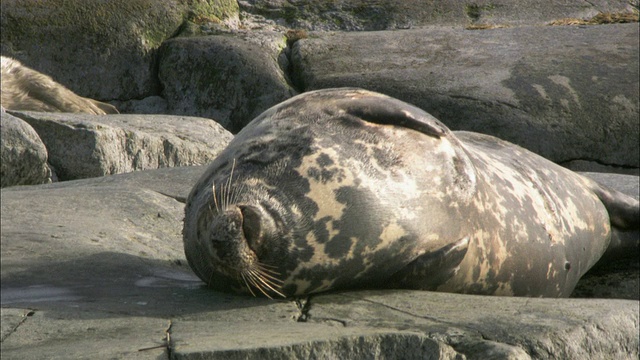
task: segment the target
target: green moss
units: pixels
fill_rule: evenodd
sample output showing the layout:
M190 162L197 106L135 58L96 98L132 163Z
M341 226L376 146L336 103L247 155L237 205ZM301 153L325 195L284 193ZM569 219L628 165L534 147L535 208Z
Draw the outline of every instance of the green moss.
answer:
M186 19L196 23L208 21L217 22L238 14L239 10L236 0L174 0L177 6L172 6L153 0L120 0L98 1L74 0L18 1L11 6L3 4L2 46L19 48L24 39L29 39L30 43L36 42L67 41L81 37L103 47L120 42L123 34L138 35L146 48L156 48L176 31ZM124 44L114 44L120 47Z
M165 6L158 6L157 2L150 0L117 0L96 2L79 0L75 1L51 0L44 2L27 2L17 3L11 7L2 9L11 15L7 17L7 23L3 23L2 34L2 41L21 43L23 39L28 39L46 42L67 40L77 38L81 36L103 46L110 44L122 37L122 33L139 34L148 47L157 47L169 36L173 33L182 20L182 15L175 9Z
M191 13L188 19L196 23L203 21L220 22L220 21L236 15L239 13L239 7L237 1L233 0L208 0L204 1L185 1L186 5L190 8Z
M285 21L290 24L296 20L299 16L299 12L297 8L287 3L283 9L283 11L282 16Z

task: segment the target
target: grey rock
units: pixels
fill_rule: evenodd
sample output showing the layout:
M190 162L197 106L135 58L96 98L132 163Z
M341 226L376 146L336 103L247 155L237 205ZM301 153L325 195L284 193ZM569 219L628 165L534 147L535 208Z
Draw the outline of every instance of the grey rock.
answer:
M637 23L580 27L526 27L480 31L440 28L394 31L347 33L316 33L295 43L292 52L292 61L296 83L301 91L343 86L360 87L384 93L411 103L434 115L452 129L487 133L520 145L555 162L564 162L583 159L603 164L638 168L640 164L640 108Z
M298 310L291 302L274 302L214 293L202 288L200 280L191 273L184 257L181 234L183 211L183 204L154 190L166 188L168 180L161 176L152 180L141 172L108 177L112 180L89 179L46 185L42 187L14 187L2 190L1 217L1 242L2 272L3 340L1 344L3 357L27 359L48 357L91 358L145 356L155 358L164 352L166 335L173 317L184 319L200 318L206 313L223 321L259 320L283 319L288 322ZM24 319L18 317L21 310L6 310L16 304L35 310L34 315ZM186 181L193 185L201 171L187 171L190 176L173 178L173 182ZM184 197L190 188L176 183L180 195ZM161 169L149 172L160 173L171 169ZM143 179L132 180L137 175Z
M34 312L28 309L24 309L2 308L0 311L1 341L3 341L17 329L26 319L26 317L32 315Z
M212 120L180 116L154 115L119 115L97 116L77 114L67 114L24 112L13 112L30 124L38 133L48 150L50 163L54 166L60 180L68 180L165 167L197 165L205 164L210 161L227 145L233 136Z
M34 359L43 358L125 358L244 359L281 358L426 359L638 358L638 300L509 298L411 291L366 291L319 295L297 301L260 299L218 293L203 287L202 283L189 269L183 254L181 230L184 204L175 199L184 199L206 166L154 170L42 185L1 189L0 227L2 330L2 358ZM610 183L625 186L624 178L615 175Z
M22 120L7 113L3 110L0 114L0 130L1 134L0 139L0 187L19 185L41 184L51 182L52 173L47 164L48 154L44 144L34 129L28 124Z
M174 354L181 359L358 359L455 359L456 352L448 346L417 332L361 327L338 327L321 324L295 323L273 323L237 322L230 324L200 321L183 322L177 321L174 325L173 348ZM213 329L225 329L220 332Z
M185 20L207 19L214 22L238 17L238 6L235 0L217 0L197 3L177 0L123 0L100 2L77 0L21 1L3 0L0 18L0 37L2 55L16 58L28 66L49 75L79 95L101 100L126 99L138 99L155 94L160 90L154 71L156 51L162 42L180 32Z
M308 322L317 323L338 322L347 327L387 328L392 326L423 333L429 338L450 346L460 354L471 359L485 359L492 355L500 359L507 358L526 359L530 357L541 359L561 358L566 359L611 358L630 359L638 354L637 326L638 322L638 301L617 301L593 299L553 299L501 298L481 296L464 296L441 293L398 291L394 292L355 292L312 297L308 312Z
M402 29L432 25L489 25L512 26L543 24L563 18L589 18L599 13L626 13L634 11L633 4L625 0L607 1L601 0L588 2L547 0L541 1L529 0L525 1L511 0L463 2L455 0L435 1L404 0L406 1L380 0L317 1L309 0L244 0L239 2L242 12L252 15L259 15L278 24L290 27L311 30L347 30L345 31Z
M624 167L603 165L598 163L594 161L584 160L571 160L573 161L564 162L559 164L573 171L582 172L603 173L601 174L612 173L640 176L640 168L634 167Z
M52 189L74 188L80 186L87 186L91 187L98 186L125 186L133 188L141 188L148 189L166 196L173 198L184 204L188 195L196 182L206 170L207 166L186 166L166 168L111 175L95 178L58 182L41 187L41 189Z
M286 40L283 34L253 32L245 34L184 38L178 38L167 41L161 50L159 65L159 77L164 87L163 96L167 100L170 113L207 117L214 119L232 132L237 132L252 119L268 108L296 94L289 84L279 64L286 60L282 52L286 45Z
M139 100L112 101L112 102L122 113L145 114L168 114L168 108L167 101L163 98L159 96L150 96L143 99Z
M16 329L7 340L2 343L2 350L3 358L10 359L129 359L169 359L164 340L170 324L169 320L150 317L114 317L102 316L95 318L81 314L69 316L62 318L57 313L34 311L27 321ZM3 309L3 313L8 310L14 309Z

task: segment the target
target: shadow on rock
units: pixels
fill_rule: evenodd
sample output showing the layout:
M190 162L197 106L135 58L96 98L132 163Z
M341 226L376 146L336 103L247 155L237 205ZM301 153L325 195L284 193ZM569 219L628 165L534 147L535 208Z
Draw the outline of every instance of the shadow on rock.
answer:
M147 259L126 254L111 252L104 252L63 262L54 262L40 261L32 264L23 271L2 276L1 302L3 307L22 307L43 310L84 310L100 316L100 310L126 315L137 316L167 317L206 312L264 306L274 303L269 300L223 294L207 289L204 285L188 268L187 264Z

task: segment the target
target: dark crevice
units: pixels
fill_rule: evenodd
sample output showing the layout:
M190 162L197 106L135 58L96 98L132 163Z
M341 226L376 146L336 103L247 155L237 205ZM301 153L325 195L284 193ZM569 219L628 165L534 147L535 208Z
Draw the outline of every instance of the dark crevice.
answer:
M27 319L35 314L35 311L33 310L28 309L23 313L22 318L19 323L14 326L6 335L1 338L0 339L0 343L3 342L10 336L17 331L17 330L22 324L26 322Z
M310 312L311 304L311 297L307 297L306 299L297 299L296 298L295 303L299 311L299 314L296 320L298 322L307 322L310 317L309 310Z
M355 299L384 307L404 314L414 317L432 321L443 324L446 324L452 326L459 326L459 324L429 316L421 315L414 313L401 309L382 303L363 298L355 296L351 296L346 294L342 294L340 295L353 299Z
M138 352L148 351L152 350L165 348L167 351L167 358L171 360L173 353L171 341L171 334L172 322L173 321L169 320L169 324L167 328L165 330L165 336L163 340L164 343L161 345L150 347L139 349L138 348Z
M173 199L181 203L186 204L186 200L187 198L183 196L179 196L167 194L160 191L155 190L146 188L159 194Z
M602 166L619 168L625 170L638 170L639 168L635 166L628 165L614 164L602 162L601 160L593 158L574 158L570 159L567 159L557 163L560 164L558 165L565 166L570 165L571 162L576 161L582 161L594 163Z
M282 50L287 59L287 67L281 71L283 71L288 84L294 90L299 93L303 93L305 90L301 77L297 73L294 65L293 56L293 52L294 46L296 42L307 37L306 31L302 30L290 30L286 33L287 41L287 46Z
M173 346L171 340L172 321L170 320L167 328L165 331L165 343L167 351L167 355L169 359L173 359Z
M299 311L299 314L296 320L298 322L308 322L311 317L310 313L311 307L311 297L304 299L296 299L295 303ZM347 321L341 319L335 318L314 318L314 323L340 323L343 327L347 327Z

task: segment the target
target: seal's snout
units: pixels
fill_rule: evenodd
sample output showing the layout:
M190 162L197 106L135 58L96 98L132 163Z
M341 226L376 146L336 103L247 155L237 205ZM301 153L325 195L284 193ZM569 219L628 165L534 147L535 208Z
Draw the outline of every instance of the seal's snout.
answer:
M252 259L244 236L243 225L244 221L242 212L240 208L234 206L227 209L222 213L216 215L211 223L209 235L209 243L212 248L214 256L223 264L228 267L235 268L242 267L242 264Z
M212 245L221 259L227 256L231 256L230 250L237 246L239 250L245 245L255 252L261 244L262 229L260 211L252 206L239 205L228 208L222 214L216 215L211 227L210 238Z
M241 280L245 285L247 290L255 295L254 289L268 297L275 295L286 297L281 291L283 283L279 278L279 274L273 266L261 263L259 256L264 237L271 224L260 208L249 205L233 205L225 209L222 213L216 214L212 220L209 235L209 242L212 255L217 265L217 269L228 276Z

